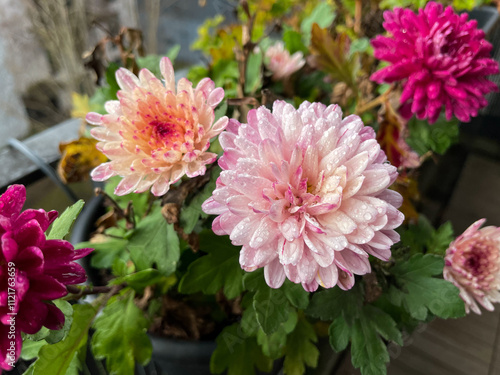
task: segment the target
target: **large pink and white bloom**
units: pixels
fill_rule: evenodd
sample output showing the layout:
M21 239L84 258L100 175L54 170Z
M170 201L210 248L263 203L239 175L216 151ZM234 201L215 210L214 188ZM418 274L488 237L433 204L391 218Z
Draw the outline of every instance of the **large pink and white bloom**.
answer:
M281 80L291 75L303 67L305 63L302 52L295 52L292 56L284 47L283 42L279 41L267 49L265 55L267 60L266 64L268 68L273 74L272 78L276 81Z
M479 229L487 219L481 219L474 223L461 235L452 242L446 252L443 275L445 279L451 282L459 288L461 297L464 301L467 313L471 310L478 314L481 314L478 303L490 312L494 310L493 303L500 302L500 228L491 226Z
M86 281L86 275L84 269L74 261L83 257L93 250L85 249L76 250L67 240L47 240L44 233L57 216L57 212L31 209L21 212L26 198L26 191L24 185L12 185L0 198L0 367L6 370L12 369L10 363L16 362L20 354L22 343L21 332L34 335L44 326L50 329L61 329L65 320L64 314L50 301L66 296L67 292L66 285L76 284ZM10 339L12 333L15 339ZM13 345L14 351L9 350ZM11 356L12 351L16 354Z
M315 291L320 284L327 289L337 285L343 289L352 288L355 274L361 275L370 272L369 253L386 261L391 255L390 246L399 240L399 235L393 230L402 223L404 217L396 208L402 204L402 198L397 192L387 189L397 177L396 168L386 163L387 159L376 140L374 130L364 125L359 117L352 115L343 119L340 106L305 102L297 109L282 101L275 101L272 113L265 106L249 112L247 125L231 120L227 130L218 137L225 152L219 161L222 171L212 196L201 206L206 213L219 215L213 222L213 231L219 235L228 234L234 245L241 245L240 264L247 272L263 267L267 284L274 288L280 287L287 276L293 283L301 283L307 291Z
M134 192L143 192L151 188L151 192L157 196L165 195L170 186L183 176L194 177L205 173L206 165L214 162L217 155L207 151L210 145L210 139L218 135L226 126L228 122L227 117L223 117L214 123L214 109L224 97L223 88L215 88L214 82L208 78L202 79L194 90L191 82L184 78L179 79L176 91L174 71L170 60L164 56L160 63L161 73L164 79L163 83L147 69L142 69L138 77L124 68L119 69L116 74L117 82L121 89L118 93L118 101L108 101L105 106L108 115L89 113L86 118L89 123L98 126L90 131L93 137L100 141L96 146L111 160L93 169L91 176L95 181L104 181L115 175L123 177L115 192L118 196Z
M414 114L420 119L427 119L431 124L436 121L443 107L448 121L455 115L460 121L468 122L471 116L477 116L479 109L487 105L484 95L492 91L498 91L498 87L487 79L488 75L499 73L498 63L490 57L492 45L486 41L484 32L477 28L477 21L473 20L468 21L467 13L456 14L450 6L444 9L442 4L430 2L416 14L410 9L396 8L392 11L384 11L384 27L392 36L377 36L372 42L375 58L387 61L392 64L372 74L371 79L379 83L403 81L400 113L408 119Z

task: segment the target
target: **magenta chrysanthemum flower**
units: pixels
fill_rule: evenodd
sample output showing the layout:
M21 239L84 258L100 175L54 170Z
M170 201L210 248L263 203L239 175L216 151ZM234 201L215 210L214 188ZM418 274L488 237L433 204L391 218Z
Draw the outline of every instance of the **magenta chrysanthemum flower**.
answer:
M151 188L151 192L158 197L168 191L171 184L177 182L185 173L189 178L205 174L206 165L216 161L216 154L207 151L210 145L210 139L218 135L226 126L228 121L227 117L223 117L214 124L214 109L224 97L223 88L216 88L212 80L205 78L193 89L191 82L184 78L179 80L176 93L174 71L170 60L164 56L160 63L160 69L164 79L164 84L147 69L141 69L138 78L131 72L123 68L119 69L116 74L117 82L122 89L118 93L118 101L110 101L106 103L107 115L89 113L86 118L88 122L99 127L92 129L91 133L99 142L96 147L112 161L100 165L91 173L93 180L102 181L116 175L123 177L116 189L115 194L122 195L134 192L143 192Z
M474 223L461 235L452 242L446 252L443 275L445 279L451 282L459 288L461 297L465 303L467 314L471 310L478 314L482 314L477 304L478 303L491 312L495 309L492 303L500 302L500 228L492 226L479 229L487 219L481 219Z
M287 276L293 283L301 283L307 291L315 291L320 284L327 289L337 285L343 289L350 289L354 283L354 275L370 273L369 253L385 261L391 256L391 244L399 241L399 235L393 230L403 222L403 215L395 208L401 206L402 198L398 193L386 188L397 178L396 168L386 163L386 156L375 139L373 128L364 126L360 118L353 115L342 119L340 106L304 102L298 110L283 101L275 101L272 113L264 107L248 112L248 125L231 120L227 131L218 137L225 154L218 160L222 170L212 197L201 206L206 213L219 215L213 222L213 230L217 235L229 234L233 244L243 246L240 253L240 265L248 272L264 266L267 284L274 288L280 287Z
M285 78L291 75L303 67L305 63L302 52L297 52L292 55L284 48L283 42L279 41L274 44L275 45L269 47L266 51L265 56L267 60L266 64L268 68L273 74L272 78L277 81Z
M478 29L476 20L467 21L468 17L466 13L457 15L450 6L443 10L443 5L430 1L424 9L420 9L418 15L408 9L396 8L392 11L384 12L384 28L393 35L391 37L377 36L372 42L375 58L388 61L391 65L374 73L370 78L377 83L403 81L400 113L408 119L414 114L420 119L426 119L433 124L437 119L444 105L447 120L454 115L461 121L468 122L471 116L477 116L479 109L487 105L484 95L492 91L497 91L498 87L485 76L499 73L498 63L490 58L491 44L484 39L484 32Z
M66 285L76 284L86 281L86 275L84 269L74 261L90 253L92 249L75 250L67 240L47 240L44 233L57 216L57 212L31 209L21 212L26 196L25 186L21 185L12 185L0 198L0 343L0 367L7 370L12 368L8 363L14 363L20 355L22 343L21 332L34 335L44 326L50 329L60 329L64 323L64 314L50 301L67 295Z

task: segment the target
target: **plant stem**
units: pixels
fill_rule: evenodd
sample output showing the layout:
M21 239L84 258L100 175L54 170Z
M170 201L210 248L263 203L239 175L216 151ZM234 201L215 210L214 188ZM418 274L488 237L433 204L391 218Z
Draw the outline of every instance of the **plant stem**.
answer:
M389 93L392 91L392 85L387 91L372 100L367 103L360 106L355 109L355 114L360 115L365 112L375 107L384 103L388 98Z

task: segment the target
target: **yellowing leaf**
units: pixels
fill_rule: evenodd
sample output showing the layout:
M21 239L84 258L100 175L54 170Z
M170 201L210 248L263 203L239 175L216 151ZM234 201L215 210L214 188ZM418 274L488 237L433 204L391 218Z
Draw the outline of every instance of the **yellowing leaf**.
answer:
M84 94L81 94L74 92L71 93L72 104L71 117L76 118L80 118L84 119L87 113L91 111L91 108L88 95Z
M66 143L60 143L59 148L62 156L58 166L58 174L65 183L82 181L87 179L90 171L99 165L107 161L107 157L95 148L97 141L93 139L85 137L82 137L77 140Z

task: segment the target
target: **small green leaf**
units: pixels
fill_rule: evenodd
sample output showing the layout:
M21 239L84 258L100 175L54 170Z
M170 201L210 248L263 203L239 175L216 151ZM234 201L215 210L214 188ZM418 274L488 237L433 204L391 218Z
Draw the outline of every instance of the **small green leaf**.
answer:
M243 335L237 323L222 330L216 340L218 346L212 355L210 363L210 372L216 374L220 374L227 370L227 375L255 375L254 366L262 371L269 372L272 368L273 361L263 354L255 338Z
M230 299L237 297L243 290L243 284L242 280L244 272L241 268L239 262L239 248L232 245L228 237L217 236L212 231L205 231L200 234L200 249L208 254L203 256L191 263L186 273L181 280L179 286L179 292L188 294L195 293L200 291L206 294L214 294L222 288L224 288L224 294Z
M306 314L324 321L333 321L342 315L349 323L354 318L358 316L363 302L361 291L359 286L356 284L351 290L347 291L342 290L338 287L331 288L314 294L306 311Z
M350 329L345 320L342 316L338 316L332 323L329 328L330 346L337 352L344 350L347 346L349 342L350 336Z
M351 358L353 366L361 369L362 375L386 375L386 367L385 363L390 360L386 345L377 333L375 326L366 314L361 314L359 319L356 319L351 329Z
M301 52L306 55L309 51L302 41L302 37L300 33L290 28L285 28L283 35L283 41L287 50L292 54L297 52Z
M465 316L465 308L463 300L459 296L459 290L451 283L440 278L432 277L441 275L444 267L444 261L442 257L430 254L416 254L406 262L400 262L391 269L391 273L395 278L399 289L394 288L391 292L392 296L399 294L397 299L401 300L408 312L416 319L421 320L425 320L429 310L435 315L444 319L461 317ZM392 303L396 303L396 299L392 299Z
M144 270L155 266L165 277L175 272L180 255L180 245L178 236L174 229L172 223L168 225L159 208L154 210L138 224L130 238L127 247L129 249L131 257L138 270Z
M299 309L306 309L309 303L309 293L305 291L301 284L297 284L293 283L286 279L282 288L284 291L285 295L291 304L295 307Z
M262 63L263 57L261 52L256 53L252 53L249 55L246 73L245 88L245 92L250 95L251 95L258 91L262 86Z
M92 338L92 349L96 358L101 359L106 359L106 366L109 372L122 375L133 375L136 361L144 366L149 362L152 354L152 345L146 331L149 326L148 320L144 317L144 313L134 304L134 291L125 289L121 294L111 298L102 313L96 320L94 324L95 333Z
M319 355L319 351L315 344L317 341L317 337L313 327L304 317L300 317L293 332L288 335L285 350L284 371L285 375L300 375L304 374L307 366L314 368L317 366Z
M287 321L281 324L279 328L275 332L270 335L266 335L262 329L259 329L257 333L257 340L262 349L263 353L267 356L273 359L277 359L281 357L284 353L284 349L286 344L287 339L287 335L293 331L298 321L298 314L293 310L289 315L289 317Z
M313 23L317 23L320 28L326 28L330 26L334 20L336 16L333 6L326 2L320 2L313 10L309 16L302 21L301 26L302 39L305 45L309 46L311 39L311 31Z
M444 255L450 244L454 238L453 230L451 222L447 222L442 225L435 231L433 233L429 239L428 237L427 245L428 253L444 256Z
M120 279L121 282L125 282L129 286L136 290L141 290L150 285L155 284L166 277L157 270L155 269L147 269L145 270L139 271L135 273L130 274Z
M50 330L49 334L45 337L45 341L50 344L54 344L66 338L69 332L73 322L73 306L69 302L62 300L55 300L54 303L61 311L65 317L64 325L58 330Z
M91 257L91 266L95 268L111 268L116 258L119 258L125 255L126 250L127 240L121 239L110 238L104 242L84 242L79 244L74 248L94 248Z
M74 222L79 214L83 208L84 204L85 204L83 200L80 200L74 204L66 209L61 216L56 219L53 223L50 231L48 235L47 234L47 239L63 239L69 232Z
M450 146L458 141L459 130L457 118L448 122L442 114L441 116L433 125L424 120L419 120L414 117L408 122L409 136L406 140L409 146L420 155L422 155L429 151L433 151L439 154L443 154Z
M180 215L180 219L181 225L185 233L190 234L193 230L200 219L200 218L204 219L208 217L208 214L204 213L201 207L202 203L211 196L216 186L216 181L220 173L220 168L216 167L211 173L210 180L198 194L193 197L189 203L182 208ZM220 109L224 109L224 115L227 108L227 104L225 101Z
M29 339L24 339L23 342L21 353L21 357L22 359L27 361L32 360L38 357L38 353L41 347L47 344L45 340L35 341L33 341Z
M257 320L265 333L269 335L276 331L280 325L288 320L291 311L291 307L287 300L283 290L270 288L266 283L264 286L258 289L254 297L253 306L257 314Z
M38 353L39 358L35 363L33 375L45 375L49 374L54 375L77 374L77 372L67 370L75 368L75 361L78 361L76 366L77 368L81 358L85 355L89 328L98 311L92 306L86 304L74 305L73 323L67 336L64 340L52 345L48 344L41 347Z

